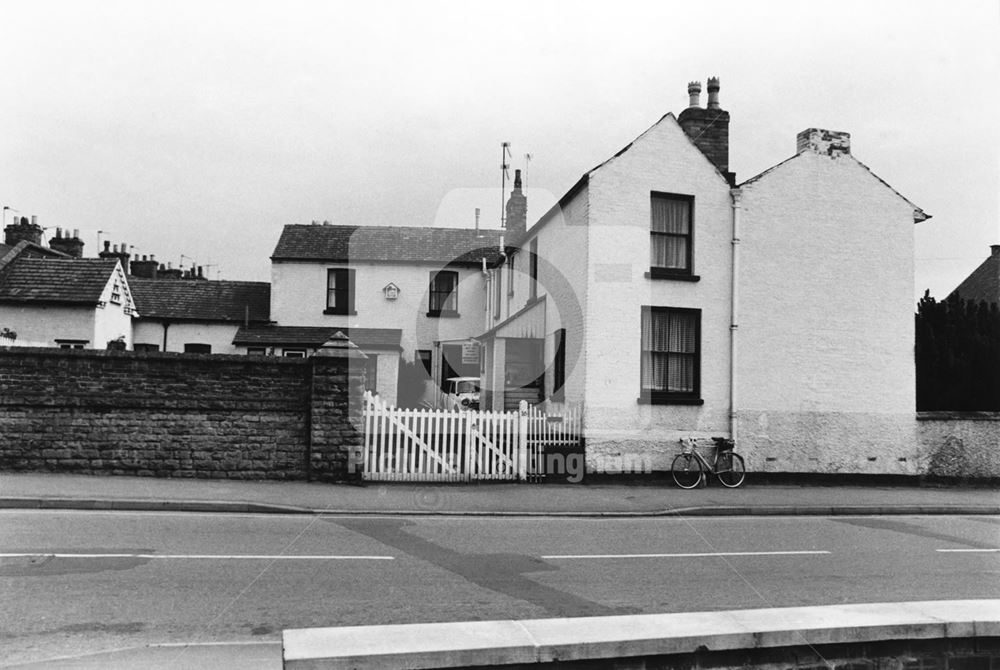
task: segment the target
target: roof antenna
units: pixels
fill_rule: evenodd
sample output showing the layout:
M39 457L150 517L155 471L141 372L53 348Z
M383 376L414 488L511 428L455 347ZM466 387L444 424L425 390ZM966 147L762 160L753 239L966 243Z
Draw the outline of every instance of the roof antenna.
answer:
M523 170L522 169L523 175L523 181L525 182L527 181L528 167L532 158L532 153L525 153L525 162Z
M506 188L506 180L508 176L509 163L507 162L511 155L510 150L511 142L502 142L502 163L501 168L502 174L501 197L501 205L500 226L502 229L506 227L505 206Z

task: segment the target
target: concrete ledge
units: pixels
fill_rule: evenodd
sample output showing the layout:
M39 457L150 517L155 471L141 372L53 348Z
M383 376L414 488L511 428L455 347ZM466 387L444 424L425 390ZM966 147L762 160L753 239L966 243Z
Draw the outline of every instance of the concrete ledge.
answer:
M617 659L645 656L691 654L701 650L716 651L789 647L793 646L947 638L983 638L1000 636L1000 599L867 604L602 617L299 629L283 630L283 661L287 669L446 668Z

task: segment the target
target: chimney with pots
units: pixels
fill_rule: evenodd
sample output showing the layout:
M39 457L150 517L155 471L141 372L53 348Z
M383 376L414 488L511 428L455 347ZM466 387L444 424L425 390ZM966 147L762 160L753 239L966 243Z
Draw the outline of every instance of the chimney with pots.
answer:
M850 134L846 132L836 131L814 128L809 128L797 134L796 151L797 155L807 151L814 153L828 156L832 158L851 154L850 141Z
M144 255L130 262L130 274L138 278L157 279L158 273L158 264L154 255L148 256Z
M41 246L43 234L43 229L38 225L36 216L32 216L31 222L27 217L19 217L15 216L11 224L7 225L4 230L5 235L4 238L5 244L13 246L22 241L27 241Z
M124 270L130 267L129 262L130 255L127 250L128 248L124 241L120 246L115 244L112 249L110 241L104 241L104 249L98 254L101 259L118 259L121 263Z
M527 200L522 190L521 170L516 168L513 188L506 204L506 216L505 225L507 232L507 239L514 244L526 230L527 212Z
M730 185L735 186L735 174L729 171L729 132L730 114L720 107L719 98L720 83L718 77L711 77L707 82L708 101L707 108L700 107L701 83L696 81L688 83L689 107L681 112L677 119L680 126L692 141L726 178Z
M75 258L83 258L84 242L78 237L78 231L71 231L66 229L64 237L62 228L56 228L56 232L55 236L49 240L49 247L54 250L59 251Z
M161 263L156 274L159 279L183 279L183 271L179 268L176 269L172 268L172 263L168 262L166 266Z

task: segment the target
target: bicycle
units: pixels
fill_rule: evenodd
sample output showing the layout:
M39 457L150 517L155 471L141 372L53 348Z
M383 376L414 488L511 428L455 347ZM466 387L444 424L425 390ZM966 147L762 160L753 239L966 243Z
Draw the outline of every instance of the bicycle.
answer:
M680 442L682 446L682 452L676 456L671 465L671 471L675 484L684 489L692 489L701 484L707 484L707 474L715 474L724 487L735 488L742 484L746 475L744 459L733 451L735 444L729 438L713 437L712 439L716 444L715 456L711 464L697 451L696 441L692 438L682 438Z

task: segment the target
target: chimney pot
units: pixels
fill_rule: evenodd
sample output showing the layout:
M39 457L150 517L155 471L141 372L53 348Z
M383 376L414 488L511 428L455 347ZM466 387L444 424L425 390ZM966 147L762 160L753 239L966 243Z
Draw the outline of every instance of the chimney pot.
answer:
M110 241L106 240L104 242L104 251L106 252L110 252L110 245L111 245Z
M719 98L720 83L718 77L710 77L707 84L708 98L707 109L720 109Z
M702 89L700 81L693 81L688 83L689 104L689 108L698 108L700 105L700 94Z
M73 237L77 239L79 239L79 230L77 229L73 229Z
M1000 244L994 244L996 245L991 245L991 250L993 258L994 257L1000 258Z
M61 239L62 237L62 229L59 227L57 227L56 230L56 237L57 239Z
M37 225L37 216L35 215L31 215L31 224L33 225Z

